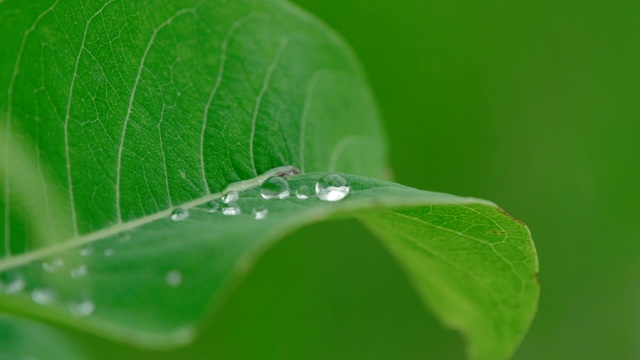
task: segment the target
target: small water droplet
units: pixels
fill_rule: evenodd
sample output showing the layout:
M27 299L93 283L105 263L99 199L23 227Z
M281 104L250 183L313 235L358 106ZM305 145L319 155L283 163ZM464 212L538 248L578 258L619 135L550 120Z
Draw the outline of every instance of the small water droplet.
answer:
M300 186L296 191L296 197L299 199L304 200L309 198L310 194L310 189L306 186L302 185L304 186Z
M241 210L237 203L231 203L226 206L222 208L222 211L223 215L232 216L236 216L241 214Z
M258 208L254 208L252 211L252 212L254 219L258 220L262 220L268 217L268 209L260 207Z
M73 301L68 304L68 308L70 312L74 316L79 317L83 317L90 316L95 310L95 305L93 301L89 300L82 300L80 301Z
M189 212L186 210L182 208L177 208L175 209L174 209L170 216L171 220L176 221L182 221L186 220L189 216Z
M36 288L31 291L31 299L35 302L41 305L48 305L52 303L55 299L55 293L53 290L46 288Z
M182 282L182 273L177 270L170 270L166 275L165 279L168 285L172 287L179 287Z
M18 274L13 276L12 277L7 284L5 284L3 291L6 294L13 295L11 294L16 294L24 290L25 286L25 281L22 275Z
M92 252L93 250L92 248L87 246L79 250L79 255L83 257L89 256Z
M229 204L237 202L239 199L239 193L235 191L230 191L222 197L222 201L226 204Z
M103 251L104 256L109 257L113 255L114 254L114 250L110 248L106 249L105 248L104 253Z
M218 202L216 200L212 200L208 202L206 206L206 211L210 213L216 213L220 207Z
M123 232L125 233L121 233L118 237L118 241L121 243L127 242L127 241L131 240L131 236L129 232Z
M61 258L57 258L49 262L44 262L43 261L42 266L45 271L50 273L55 271L55 270L64 266L64 262Z
M86 276L88 272L88 269L86 265L80 265L74 268L73 268L69 271L70 277L75 279L78 278Z
M281 177L277 176L273 176L268 178L262 183L261 188L261 194L263 198L268 199L276 199L274 198L282 199L287 198L290 194L289 185L287 181Z
M350 192L350 188L346 180L341 176L337 174L328 174L321 179L316 183L315 190L317 195L320 200L327 201L337 201L341 200L347 196Z

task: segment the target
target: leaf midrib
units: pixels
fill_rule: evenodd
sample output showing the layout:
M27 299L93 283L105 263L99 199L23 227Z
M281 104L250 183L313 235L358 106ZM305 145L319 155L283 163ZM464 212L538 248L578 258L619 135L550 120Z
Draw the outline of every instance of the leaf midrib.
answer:
M208 194L177 206L160 211L126 222L120 222L108 227L63 241L56 244L0 260L0 272L43 258L62 251L94 242L123 232L128 231L158 220L169 217L174 209L179 207L186 210L204 204L209 201L221 198L225 194L232 191L239 192L253 188L260 185L263 181L272 176L276 176L286 174L290 175L298 172L298 169L292 166L282 166L270 170L259 176L249 179L233 183L220 192L216 193Z

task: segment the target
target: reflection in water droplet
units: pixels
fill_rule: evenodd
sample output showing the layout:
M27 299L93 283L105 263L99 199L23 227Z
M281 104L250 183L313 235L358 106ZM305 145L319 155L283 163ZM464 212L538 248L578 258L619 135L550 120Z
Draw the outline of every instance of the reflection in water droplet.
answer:
M165 279L167 284L172 287L179 287L182 282L182 273L177 270L172 270L167 273Z
M95 304L90 300L83 300L81 301L73 301L68 304L68 308L71 314L76 317L85 317L91 315L95 310Z
M268 217L268 209L260 207L261 208L254 208L252 211L252 212L254 219L258 220L262 220Z
M41 305L48 305L52 303L55 299L55 294L53 290L46 288L36 288L31 291L31 299L35 302Z
M206 206L206 211L210 213L214 213L218 211L219 207L220 207L218 202L216 200L212 200L208 202Z
M88 272L87 266L85 265L80 265L76 267L71 269L69 272L71 278L78 278L86 276Z
M114 254L114 250L110 248L109 249L105 249L103 253L105 257L106 256L109 257L113 255Z
M231 216L241 215L241 210L237 203L231 203L224 207L223 207L222 212L224 215Z
M222 201L226 204L229 204L234 203L239 200L239 193L235 191L230 191L222 197Z
M289 185L287 181L281 177L273 176L268 178L262 183L261 188L261 194L263 198L268 199L276 199L274 198L282 199L287 198L290 194Z
M300 186L296 191L296 197L299 199L304 200L309 198L310 194L311 193L309 188L308 187L303 185L304 186Z
M182 221L186 220L189 216L189 212L186 210L182 208L177 208L175 209L174 209L170 216L171 220L176 221Z
M329 174L324 177L317 182L315 187L316 193L319 198L324 201L337 201L341 200L349 194L350 188L346 180L341 176L337 174Z

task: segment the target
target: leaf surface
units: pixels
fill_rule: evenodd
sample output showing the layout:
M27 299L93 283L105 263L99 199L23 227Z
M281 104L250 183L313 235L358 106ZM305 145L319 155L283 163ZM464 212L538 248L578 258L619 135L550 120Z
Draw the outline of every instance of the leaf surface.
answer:
M387 172L384 142L374 101L356 59L335 34L311 17L282 1L200 1L128 3L111 0L100 2L61 1L23 4L17 1L0 2L0 28L10 37L0 51L0 104L3 123L0 167L3 177L3 241L0 279L4 295L0 295L0 309L78 328L120 341L157 349L189 343L260 256L275 241L307 224L343 216L357 217L376 232L406 270L424 300L446 324L468 335L470 353L479 358L502 358L511 353L523 335L533 315L537 298L535 253L526 227L505 215L489 202L415 190L380 180ZM289 175L291 189L313 186L325 172L343 171L354 192L337 204L311 199L264 200L257 187L270 175ZM232 190L239 191L241 215L231 216L208 212L206 205ZM187 220L173 221L171 215L178 206L189 213ZM260 207L269 210L265 220L255 220L250 212Z

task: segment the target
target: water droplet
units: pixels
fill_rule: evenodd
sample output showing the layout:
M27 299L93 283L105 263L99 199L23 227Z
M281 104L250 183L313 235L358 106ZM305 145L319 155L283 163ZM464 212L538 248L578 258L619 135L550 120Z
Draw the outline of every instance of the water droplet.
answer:
M129 232L123 232L125 233L121 233L118 237L118 241L121 243L127 242L127 241L131 240L131 236Z
M186 220L189 216L189 212L186 210L182 208L177 208L175 209L174 209L170 216L171 220L176 221L182 221Z
M230 191L222 197L222 201L226 204L229 204L234 203L239 200L239 193L235 191Z
M95 305L93 301L89 300L82 300L80 301L73 301L68 304L68 308L70 312L73 316L80 317L85 317L91 315L95 310Z
M113 255L114 254L114 250L110 248L106 249L105 248L104 253L103 251L104 256L109 257Z
M93 250L92 248L87 246L79 250L79 255L83 257L89 256L92 252Z
M315 188L316 193L319 198L324 201L337 201L341 200L349 194L350 188L346 180L341 176L337 174L329 174L324 177L317 182Z
M258 208L254 208L252 211L252 212L254 219L258 220L262 220L266 218L268 215L268 209L260 207Z
M227 206L223 207L222 212L224 215L231 216L236 216L241 214L241 210L237 203L231 203Z
M57 258L49 262L44 262L43 261L42 266L45 271L50 273L63 266L64 266L64 262L61 258Z
M167 284L172 287L179 287L182 282L182 275L180 271L176 270L170 270L166 275L165 279Z
M220 207L218 202L216 200L212 200L208 202L206 206L206 211L210 213L214 213L218 211L219 207Z
M73 268L69 271L70 277L75 279L78 278L86 276L88 272L87 266L85 265L80 265L74 268Z
M281 177L273 176L268 178L262 183L261 188L261 194L263 198L268 199L276 199L274 198L282 199L287 198L290 194L289 185L287 181Z
M35 302L41 305L48 305L52 303L55 299L55 294L53 290L46 288L36 288L31 291L31 299Z
M13 276L12 277L7 284L5 284L3 292L10 295L19 293L20 292L25 289L25 281L22 275L18 274Z
M300 186L296 191L296 197L299 199L304 200L309 198L310 194L310 189L306 186Z

